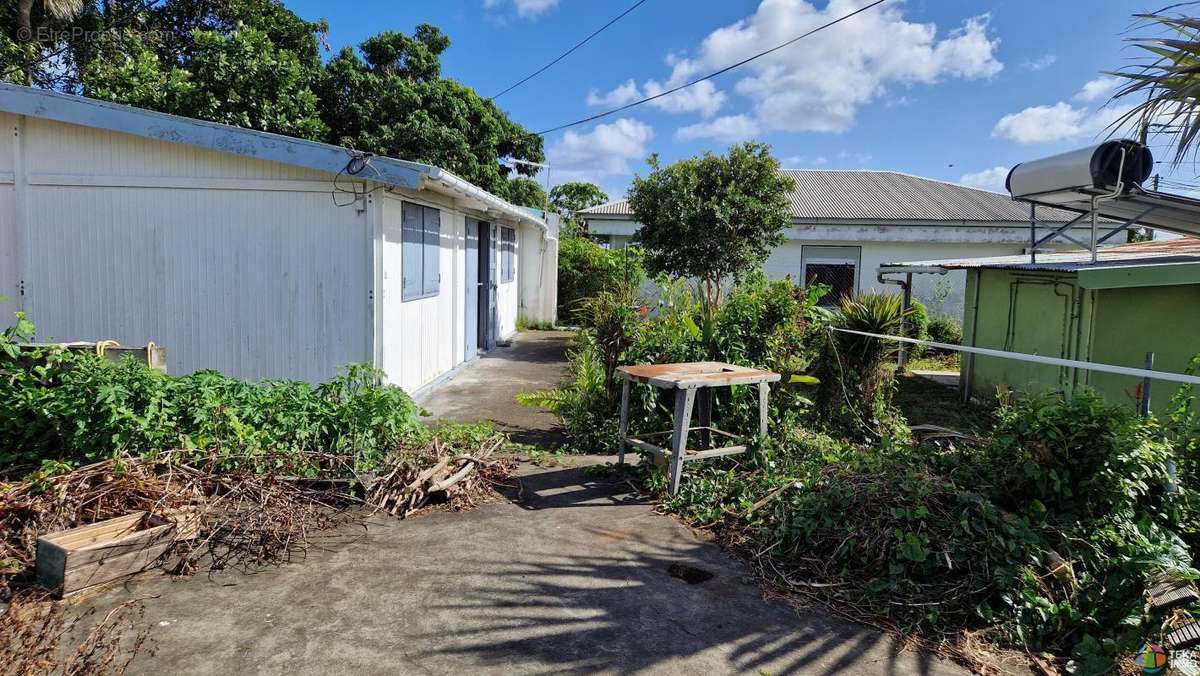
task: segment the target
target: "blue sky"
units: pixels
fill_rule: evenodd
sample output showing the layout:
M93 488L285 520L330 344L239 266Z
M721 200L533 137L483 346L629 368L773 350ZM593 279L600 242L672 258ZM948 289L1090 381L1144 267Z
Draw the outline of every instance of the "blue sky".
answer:
M1015 163L1087 144L1102 136L1104 126L1118 111L1107 105L1109 86L1101 72L1121 67L1137 54L1125 44L1135 12L1159 9L1167 0L891 0L842 24L681 95L546 136L551 181L592 180L620 198L634 173L646 173L645 158L652 151L669 161L711 150L721 151L740 138L767 141L787 168L889 169L1000 190L1005 170ZM650 0L555 67L497 100L513 118L535 132L572 121L731 63L865 4L866 0ZM489 97L529 73L631 5L634 0L407 0L399 3L370 0L333 5L312 0L284 0L303 17L330 21L329 41L335 50L385 29L409 32L422 21L438 25L453 42L443 61L443 73ZM1176 179L1193 181L1197 172L1189 165L1173 172Z

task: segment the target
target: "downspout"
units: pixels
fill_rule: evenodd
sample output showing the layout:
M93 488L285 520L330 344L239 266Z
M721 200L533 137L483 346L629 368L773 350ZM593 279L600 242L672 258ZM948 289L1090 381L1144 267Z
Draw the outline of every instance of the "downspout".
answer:
M894 274L899 271L886 271L881 270L877 272L877 282L880 284L901 286L902 292L902 312L905 318L911 305L912 293L912 275L916 272L932 273L945 275L949 271L944 268L916 268L902 272L905 276L903 280L886 278L885 274ZM908 343L900 343L897 362L898 368L903 370L908 362ZM907 319L902 319L900 330L900 336L906 336L907 330Z

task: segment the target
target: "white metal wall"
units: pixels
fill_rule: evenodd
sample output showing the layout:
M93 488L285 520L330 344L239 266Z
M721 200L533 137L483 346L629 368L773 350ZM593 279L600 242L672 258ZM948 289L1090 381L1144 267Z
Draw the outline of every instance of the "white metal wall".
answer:
M466 256L465 239L467 212L453 201L437 194L393 189L378 200L380 225L379 258L380 275L377 282L381 291L377 306L379 315L376 339L379 343L378 361L390 381L411 392L426 386L464 361L466 339ZM437 208L441 211L440 285L437 296L404 301L402 295L403 266L402 237L402 201L409 201ZM517 229L517 268L513 282L500 282L500 262L499 227L495 231L496 243L493 268L498 283L497 310L500 336L507 337L515 333L520 304L521 252L527 231L535 231L533 227L490 221L488 215L471 212L470 217Z
M404 199L441 209L440 285L437 295L408 301L402 299L403 270L401 196L387 195L382 201L382 272L380 334L382 353L382 366L391 382L409 391L416 390L452 368L464 359L464 250L465 216L424 195L411 196Z
M550 236L545 236L540 229L526 226L518 229L518 241L519 315L529 323L552 324L556 321L557 289L557 217L551 213L549 220Z
M502 238L498 231L496 240L497 244L497 260L495 266L497 271L498 295L498 334L501 339L507 339L516 333L516 326L520 308L520 268L519 263L522 246L521 237L515 233L513 268L513 280L504 283L501 273L503 255Z
M17 267L19 242L17 234L16 193L15 186L16 168L20 160L16 154L17 147L15 140L19 131L19 117L0 112L0 166L0 295L7 298L8 302L0 304L0 327L8 326L12 319L12 313L20 309L20 303L18 283L19 275Z
M24 303L43 340L116 340L128 344L159 343L167 348L170 371L181 374L208 367L237 377L325 380L347 363L371 360L369 288L371 253L367 216L352 206L334 206L327 174L105 131L27 118L20 149L2 154L25 157L26 221L9 227L27 237L19 258L26 291Z

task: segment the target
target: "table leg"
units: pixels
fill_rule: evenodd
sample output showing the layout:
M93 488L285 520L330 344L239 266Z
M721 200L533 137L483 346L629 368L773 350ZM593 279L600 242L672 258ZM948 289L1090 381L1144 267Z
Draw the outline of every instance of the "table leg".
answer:
M759 431L760 441L766 441L768 430L768 421L769 383L763 382L758 383L759 395Z
M713 388L705 388L697 391L698 422L701 427L711 427L712 423L712 412ZM711 447L711 431L707 429L701 431L698 449L707 449Z
M623 378L620 411L619 442L619 447L618 464L623 466L625 453L627 445L629 414L629 402L631 382L628 378Z
M677 493L681 478L684 452L687 446L687 439L691 416L696 393L695 389L690 388L686 389L677 389L674 415L675 419L672 440L672 450L669 468L671 481L670 486L671 495Z

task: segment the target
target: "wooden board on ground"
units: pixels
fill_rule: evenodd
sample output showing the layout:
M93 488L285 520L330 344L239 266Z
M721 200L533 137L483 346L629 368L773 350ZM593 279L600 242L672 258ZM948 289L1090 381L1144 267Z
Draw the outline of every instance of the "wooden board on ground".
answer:
M57 593L65 595L98 584L137 573L152 567L160 556L168 549L175 538L175 525L167 520L141 511L124 516L51 534L38 539L36 562L36 571L39 584Z

